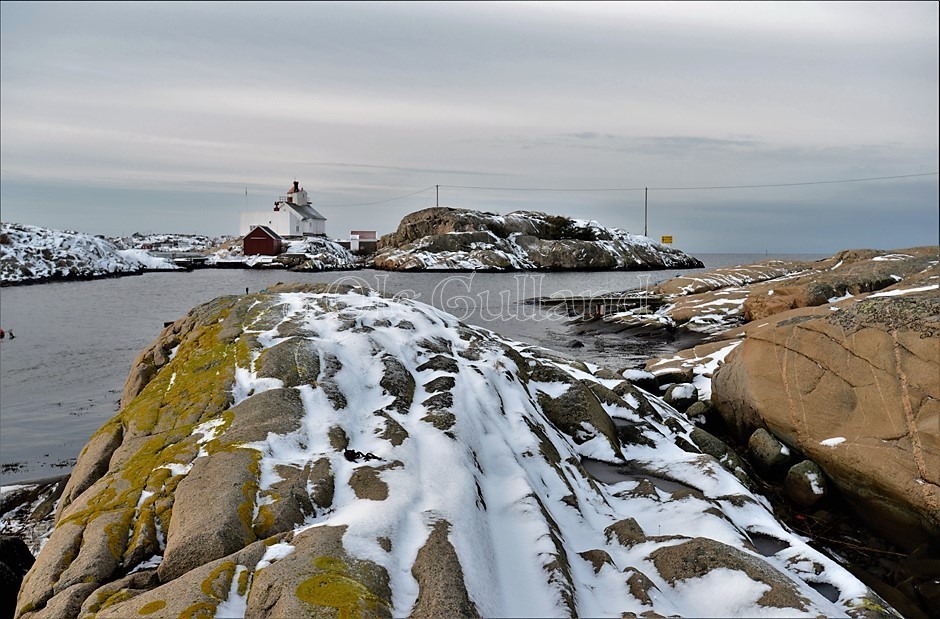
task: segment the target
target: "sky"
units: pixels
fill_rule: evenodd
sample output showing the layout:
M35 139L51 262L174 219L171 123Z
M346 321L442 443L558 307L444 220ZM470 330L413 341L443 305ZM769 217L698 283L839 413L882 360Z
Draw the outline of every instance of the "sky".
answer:
M628 2L418 3L67 3L1 2L0 12L0 215L4 221L109 235L143 232L237 234L241 211L270 209L296 178L305 187L333 237L344 239L352 228L392 232L405 214L437 205L505 213L523 208L590 220L651 236L673 235L674 247L691 252L830 253L848 248L898 248L938 243L938 2L737 3ZM848 183L792 184L892 176L907 178ZM744 185L790 185L731 189L683 189Z

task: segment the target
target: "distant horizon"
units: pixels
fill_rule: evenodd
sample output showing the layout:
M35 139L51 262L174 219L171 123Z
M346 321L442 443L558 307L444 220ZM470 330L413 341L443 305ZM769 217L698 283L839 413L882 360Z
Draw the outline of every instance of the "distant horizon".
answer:
M675 247L690 253L831 253L848 248L892 249L936 244L940 235L940 187L936 176L829 185L834 180L936 173L940 167L940 10L937 3L915 2L790 2L312 3L0 3L0 218L6 221L115 236L147 229L234 236L241 211L268 209L296 178L306 189L334 238L362 228L388 233L409 213L434 205L439 184L441 205L494 212L533 210L583 219L641 234L644 228L644 187L776 187L649 191L649 238L673 235Z

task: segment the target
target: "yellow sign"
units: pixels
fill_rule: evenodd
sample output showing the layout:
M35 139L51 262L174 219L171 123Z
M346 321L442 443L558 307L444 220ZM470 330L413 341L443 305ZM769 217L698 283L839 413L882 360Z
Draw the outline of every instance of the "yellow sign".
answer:
M672 244L673 242L673 237L670 235L663 235L661 238L661 243L664 244Z

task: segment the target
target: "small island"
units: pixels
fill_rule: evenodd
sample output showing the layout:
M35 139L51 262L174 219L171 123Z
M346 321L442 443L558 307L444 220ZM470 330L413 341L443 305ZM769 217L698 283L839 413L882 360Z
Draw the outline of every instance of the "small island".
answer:
M434 207L409 214L402 219L396 232L381 237L374 263L376 268L399 271L513 271L532 270L555 271L578 270L643 270L704 267L702 262L678 250L617 228L607 228L594 221L580 220L533 211L517 211L505 215L457 208Z

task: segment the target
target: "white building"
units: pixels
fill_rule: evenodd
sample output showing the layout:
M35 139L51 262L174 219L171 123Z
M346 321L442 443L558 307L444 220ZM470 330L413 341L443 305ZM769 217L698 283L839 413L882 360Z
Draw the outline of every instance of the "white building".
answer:
M295 237L315 235L325 235L325 226L326 218L312 207L306 191L299 186L299 182L295 180L286 196L282 196L275 201L273 210L265 211L248 211L241 214L239 235L244 236L257 226L266 226L282 237Z

